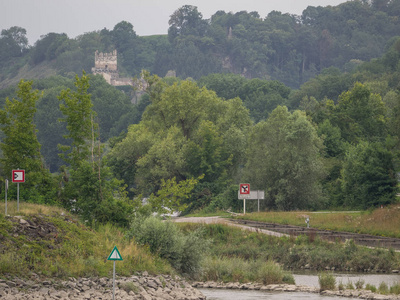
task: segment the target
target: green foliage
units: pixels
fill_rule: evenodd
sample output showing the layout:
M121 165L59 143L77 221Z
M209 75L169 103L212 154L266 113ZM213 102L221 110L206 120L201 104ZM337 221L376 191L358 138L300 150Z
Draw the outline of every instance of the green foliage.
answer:
M2 236L2 248L5 252L0 258L0 274L7 274L21 278L29 278L32 272L44 277L65 279L69 277L104 277L109 276L113 264L106 260L108 255L116 244L123 258L123 264L117 264L117 272L123 276L130 276L136 272L146 271L152 274L170 274L174 271L167 262L150 253L148 249L140 246L133 241L129 241L124 237L124 233L117 227L110 224L99 226L96 230L90 229L81 223L68 213L64 212L60 215L60 209L56 210L49 206L38 206L38 210L46 211L47 215L36 213L25 213L28 205L24 205L19 213L26 221L37 225L37 229L29 228L29 234L9 218L5 218L0 211L0 232ZM19 235L13 235L9 233L18 228Z
M259 123L253 127L248 146L248 159L245 170L245 181L251 182L255 189L266 189L266 198L268 202L268 207L286 210L299 209L309 207L318 207L323 199L320 183L323 175L323 171L320 157L321 141L317 135L316 130L303 113L299 111L292 113L288 112L287 108L279 106L272 113L267 121Z
M0 145L4 157L0 159L2 166L2 170L4 178L10 178L13 169L25 169L26 182L24 188L31 193L24 194L26 200L41 203L47 203L55 201L54 183L48 170L44 167L42 157L40 153L40 145L36 136L37 130L33 122L36 109L36 104L39 98L39 92L36 90L32 90L32 82L21 80L18 86L17 95L18 99L9 100L7 97L4 109L0 110L0 122L4 136ZM11 197L16 194L16 188L12 187L10 194Z
M238 174L240 164L244 163L245 157L244 153L246 140L245 133L251 123L247 112L239 98L225 101L217 97L215 93L204 88L199 88L196 84L189 80L177 82L170 86L156 76L147 76L149 87L148 91L151 103L145 110L142 121L136 125L130 126L126 137L112 149L108 156L109 164L120 178L125 180L129 187L136 187L135 193L154 194L159 190L162 182L166 183L174 178L177 184L203 175L199 182L200 186L214 186L207 189L213 193L219 193L234 175ZM190 202L195 203L198 199L191 196ZM196 192L199 197L202 192L199 188ZM202 205L195 205L191 208L196 208ZM180 203L186 205L190 203Z
M291 284L295 283L292 275L283 271L279 265L269 260L265 261L261 259L249 261L245 259L237 257L232 258L228 257L207 257L204 263L203 272L200 276L198 274L199 280L221 282L257 282L265 285L272 284L278 284L282 283Z
M381 282L378 288L378 292L381 294L387 295L388 293L389 295L389 291L390 291L388 286L385 282Z
M60 93L59 100L63 102L60 103L60 109L64 116L65 117L59 120L67 123L68 134L64 136L64 138L71 141L71 145L60 145L60 149L69 153L63 158L74 168L79 167L80 163L88 158L90 151L88 140L94 140L95 128L94 117L92 109L91 95L87 92L89 88L89 78L84 72L80 79L76 74L75 81L76 91L72 92L70 89L64 90Z
M375 293L377 290L377 288L373 285L367 283L365 287L366 290L370 290L370 291Z
M320 291L329 290L334 290L336 286L336 279L334 275L330 273L322 273L318 275L318 279L320 287Z
M172 266L181 272L191 275L193 275L200 270L199 269L203 254L207 248L208 242L202 238L202 232L198 230L185 235L179 229L176 224L169 222L164 222L157 218L153 217L144 218L139 216L135 221L135 218L128 233L128 237L135 237L136 241L144 245L148 245L151 252L156 253L170 262Z
M343 167L341 180L342 184L344 204L350 207L359 207L366 208L389 204L395 202L396 187L397 181L394 175L395 174L392 153L379 143L372 143L364 142L350 148L346 155Z
M159 213L169 213L177 211L181 212L185 210L187 206L184 202L189 196L189 195L198 182L204 176L200 176L197 180L193 178L177 182L175 177L166 181L165 182L162 178L159 190L155 194L150 195L149 202L155 211Z

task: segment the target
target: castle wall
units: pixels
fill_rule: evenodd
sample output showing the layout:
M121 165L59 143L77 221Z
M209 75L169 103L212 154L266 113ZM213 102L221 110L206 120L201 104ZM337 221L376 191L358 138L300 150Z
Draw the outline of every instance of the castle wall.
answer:
M95 52L95 69L106 70L113 71L117 71L117 50L112 51L114 52L108 53L98 53L98 51Z

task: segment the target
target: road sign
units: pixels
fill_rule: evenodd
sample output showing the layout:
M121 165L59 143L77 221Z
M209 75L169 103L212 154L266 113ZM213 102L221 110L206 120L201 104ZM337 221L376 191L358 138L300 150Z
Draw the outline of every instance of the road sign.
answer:
M107 260L111 260L116 261L118 260L121 261L123 260L122 257L119 252L116 246L115 246L113 250L111 252Z
M250 193L248 194L240 194L240 191L238 191L238 199L249 199L258 200L256 199L264 200L265 198L264 191L262 190L257 190L255 191L250 191Z
M240 184L240 185L239 193L242 195L249 195L250 193L250 184L246 184L248 183L244 184Z
M15 183L21 183L25 182L25 170L12 170L12 182Z

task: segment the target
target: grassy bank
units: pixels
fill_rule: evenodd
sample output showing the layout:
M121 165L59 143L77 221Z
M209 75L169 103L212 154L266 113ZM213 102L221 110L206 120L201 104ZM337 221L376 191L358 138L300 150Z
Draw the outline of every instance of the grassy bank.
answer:
M308 212L304 211L286 212L272 212L249 213L245 215L235 217L235 218L258 221L272 223L296 225L306 227L305 218L310 217L310 226L316 228L330 230L369 234L381 236L400 238L400 204L381 208L372 211L350 212Z
M12 216L21 216L21 218L5 217L4 212L4 202L0 207L0 277L13 276L26 277L32 272L45 277L61 277L112 276L112 262L106 259L115 245L118 249L124 260L116 263L116 272L121 275L127 276L139 271L147 271L152 274L169 274L174 272L169 263L150 253L148 248L137 245L134 240L128 241L125 237L125 233L118 228L110 225L98 226L95 231L80 223L74 216L67 213L60 208L26 203L20 204L20 211L17 215L16 202L8 202L8 213Z
M238 265L236 259L247 261L250 265L254 262L258 262L260 266L269 261L275 261L288 270L298 270L305 267L314 270L322 271L328 267L335 270L346 271L350 270L362 272L365 270L384 272L389 272L393 269L398 269L400 265L400 255L394 251L378 249L371 249L357 246L351 241L344 243L330 243L313 236L286 237L280 238L259 233L244 231L238 228L229 227L221 224L206 225L196 224L183 224L181 229L188 230L194 230L200 227L203 228L206 238L212 240L209 255L215 259L226 260L231 261L231 265Z

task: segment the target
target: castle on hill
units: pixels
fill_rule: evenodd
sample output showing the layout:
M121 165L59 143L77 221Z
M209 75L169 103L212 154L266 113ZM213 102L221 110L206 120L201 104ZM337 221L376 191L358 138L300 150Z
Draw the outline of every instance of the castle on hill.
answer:
M92 74L101 74L108 84L115 86L124 86L128 85L133 86L134 84L132 78L120 78L119 75L117 65L117 49L109 53L104 53L96 51L95 54L95 65L92 69Z

